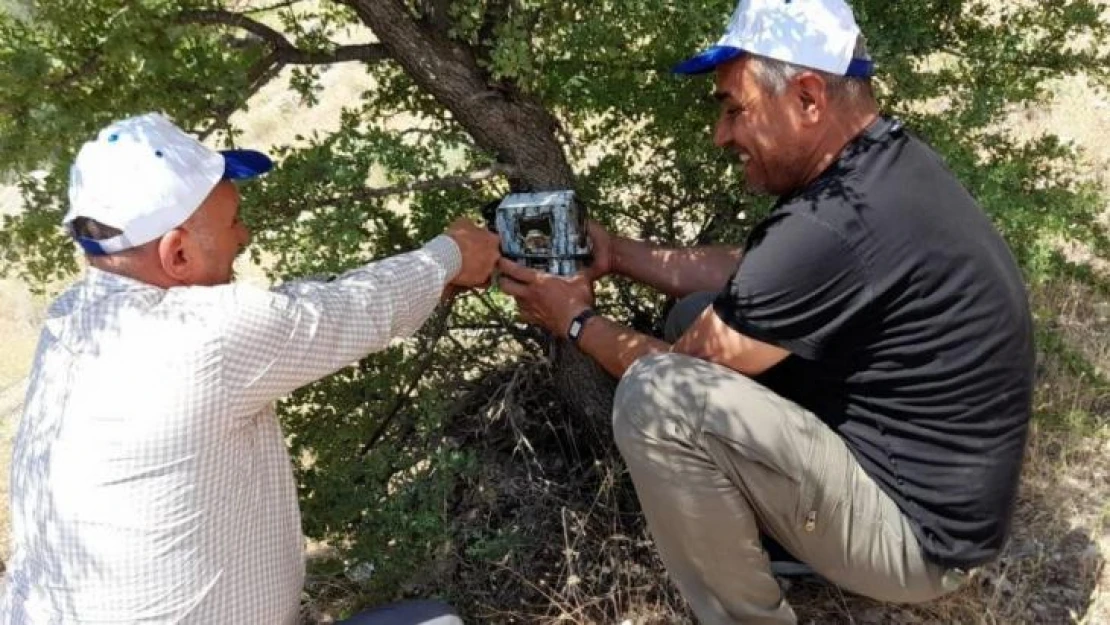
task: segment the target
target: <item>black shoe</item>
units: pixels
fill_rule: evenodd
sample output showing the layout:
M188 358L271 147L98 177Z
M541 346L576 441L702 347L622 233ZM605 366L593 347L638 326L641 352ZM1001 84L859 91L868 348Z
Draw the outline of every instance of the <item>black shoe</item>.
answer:
M817 576L816 572L807 564L797 559L771 537L761 534L761 543L769 558L771 571L774 576L782 578L795 578Z
M810 566L802 562L794 561L770 561L770 570L775 577L792 578L813 577L818 575Z

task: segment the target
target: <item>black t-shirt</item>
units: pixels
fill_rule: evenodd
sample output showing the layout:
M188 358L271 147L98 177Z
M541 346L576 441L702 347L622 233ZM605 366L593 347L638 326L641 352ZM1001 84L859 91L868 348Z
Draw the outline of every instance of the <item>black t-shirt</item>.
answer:
M751 232L738 270L714 304L717 314L738 332L789 350L792 355L757 380L815 413L842 436L862 466L910 517L927 557L942 566L971 567L996 557L1008 534L1031 410L1034 356L1031 318L1022 276L1008 248L985 214L933 150L905 131L900 122L881 117L844 149L838 160L803 191L781 198L770 216Z

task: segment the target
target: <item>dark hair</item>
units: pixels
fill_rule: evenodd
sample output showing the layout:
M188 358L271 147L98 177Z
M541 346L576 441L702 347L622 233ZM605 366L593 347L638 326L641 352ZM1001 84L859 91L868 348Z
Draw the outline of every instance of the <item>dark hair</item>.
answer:
M83 217L77 217L70 225L71 232L74 237L94 240L98 241L112 238L122 234L121 230L92 219Z

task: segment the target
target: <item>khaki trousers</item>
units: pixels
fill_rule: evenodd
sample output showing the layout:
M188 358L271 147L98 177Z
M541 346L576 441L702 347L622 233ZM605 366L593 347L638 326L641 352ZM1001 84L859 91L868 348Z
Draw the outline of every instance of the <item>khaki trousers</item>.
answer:
M666 568L702 624L796 623L795 616L770 571L768 559L760 543L760 532L765 532L826 579L854 593L890 602L922 602L956 589L951 573L925 560L910 524L895 504L862 469L842 439L813 414L732 370L680 354L659 354L640 359L625 374L616 393L613 423L615 439L628 467L651 532Z

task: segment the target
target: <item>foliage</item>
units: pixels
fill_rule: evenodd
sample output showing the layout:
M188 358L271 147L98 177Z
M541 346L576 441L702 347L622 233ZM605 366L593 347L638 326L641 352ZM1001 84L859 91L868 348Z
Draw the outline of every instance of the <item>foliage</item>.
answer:
M329 274L415 246L434 235L456 214L470 213L508 188L499 180L397 196L366 192L369 181L397 185L489 167L499 159L391 58L333 42L361 19L356 4L306 0L254 6L198 0L44 0L0 11L0 170L16 177L27 209L0 225L0 268L38 283L75 270L71 249L56 227L65 205L66 170L80 143L113 118L159 109L215 141L234 145L239 135L227 118L285 65L297 68L287 86L310 104L318 97L320 73L345 58L361 59L375 86L347 106L338 131L308 134L275 150L282 166L262 181L245 188L244 211L255 235L253 251L276 279ZM558 119L557 135L577 176L577 189L593 216L619 231L642 238L681 243L738 242L770 204L741 192L736 165L709 142L715 111L706 81L674 78L666 68L716 37L733 5L730 0L666 3L638 0L406 0L407 16L472 53L487 83L506 98L531 97ZM1060 255L1061 241L1110 259L1110 242L1096 219L1104 207L1096 190L1074 176L1071 149L1053 136L1022 143L1007 135L1007 117L1022 107L1041 105L1052 78L1083 71L1104 89L1110 82L1110 59L1097 45L1110 37L1102 6L1087 0L1054 0L1003 4L974 0L925 0L913 3L861 0L853 3L879 67L877 88L884 106L936 147L1004 232L1031 281L1043 282L1067 275L1097 282L1090 271ZM376 592L393 594L405 575L442 548L452 510L454 475L472 476L476 461L448 432L451 419L479 407L484 378L513 355L540 352L540 341L509 321L509 307L496 297L470 296L420 336L296 393L281 408L296 459L307 534L346 548L353 559L374 561ZM632 285L617 282L602 295L608 312L642 330L657 326L662 299ZM500 530L477 537L461 550L479 558L516 544ZM225 19L233 13L246 16L264 30ZM367 454L360 451L379 427L382 433ZM367 45L375 42L364 28L354 31ZM204 11L218 11L220 19L200 19Z

